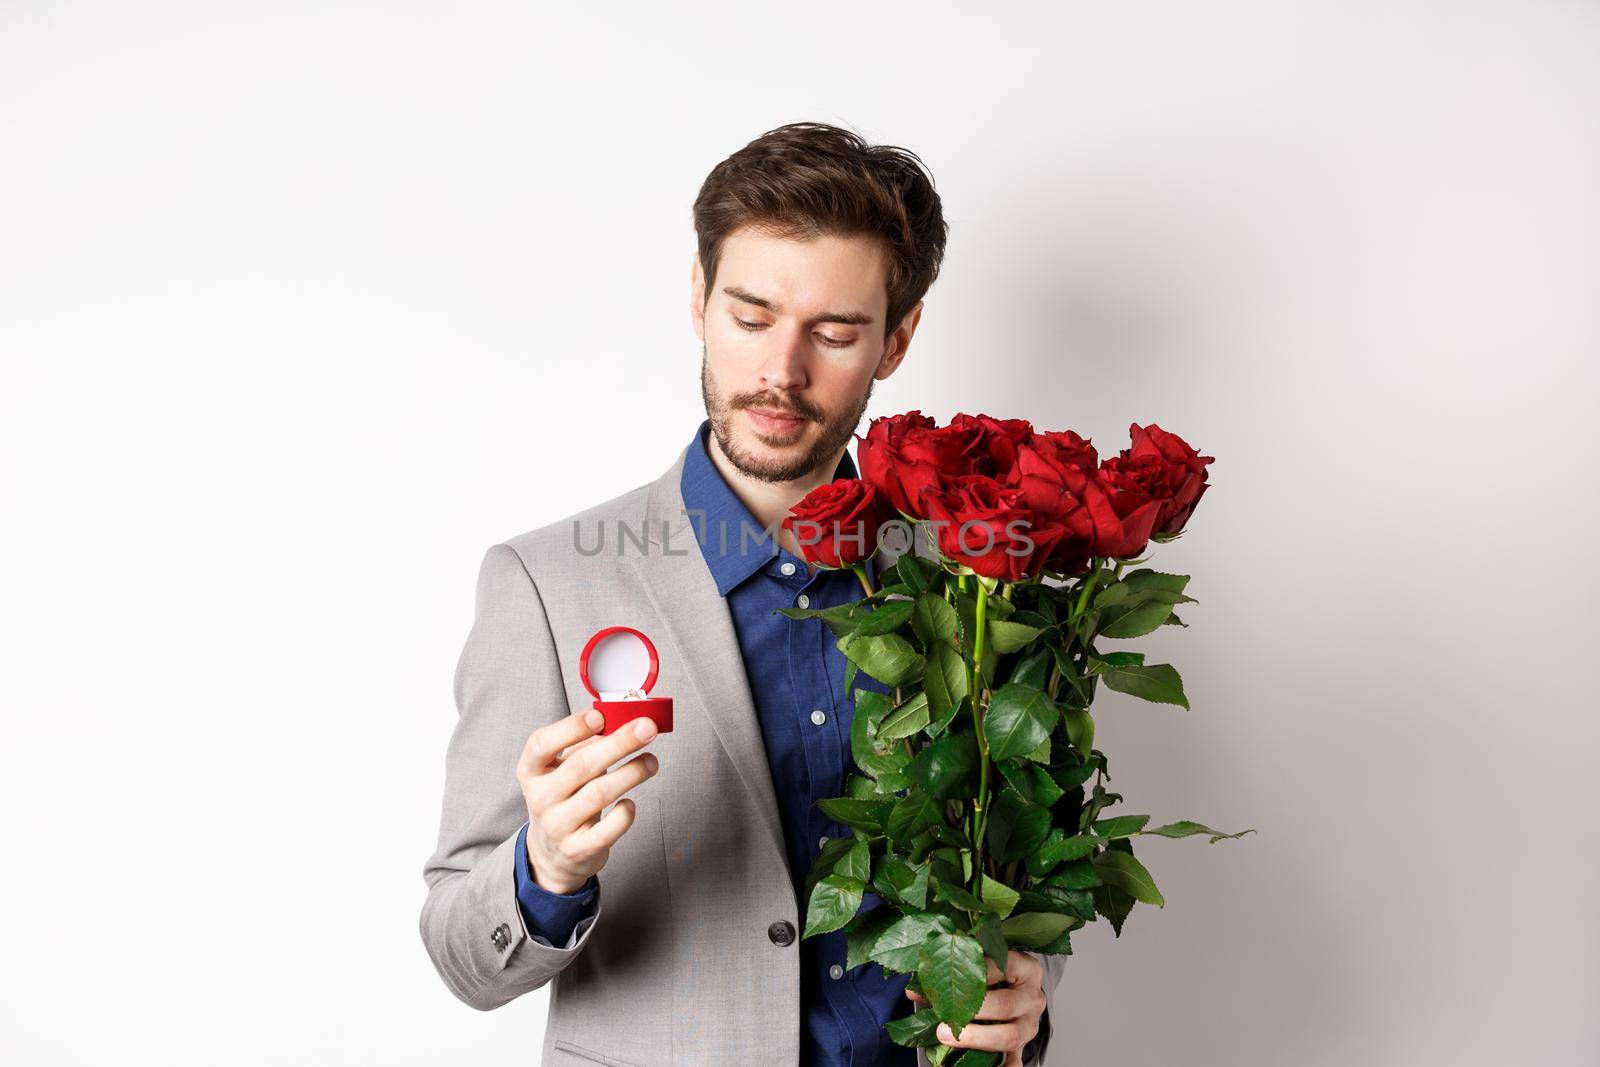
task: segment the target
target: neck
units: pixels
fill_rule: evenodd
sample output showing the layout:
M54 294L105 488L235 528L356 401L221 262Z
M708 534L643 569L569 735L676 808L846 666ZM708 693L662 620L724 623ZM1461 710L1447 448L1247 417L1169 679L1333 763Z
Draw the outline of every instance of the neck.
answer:
M734 494L764 529L772 530L779 544L791 553L804 559L797 539L792 532L781 527L782 521L796 504L815 488L831 481L844 453L843 447L823 465L804 477L787 482L772 482L756 479L739 470L723 452L715 434L707 434L708 455Z

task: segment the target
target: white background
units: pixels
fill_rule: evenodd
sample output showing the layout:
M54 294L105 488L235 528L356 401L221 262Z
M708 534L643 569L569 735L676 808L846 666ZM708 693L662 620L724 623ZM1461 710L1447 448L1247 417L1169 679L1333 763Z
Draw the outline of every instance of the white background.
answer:
M7 1064L529 1064L537 1057L549 988L486 1015L454 1001L434 973L416 931L453 710L450 683L486 547L656 477L703 417L687 300L693 194L716 161L783 121L828 120L918 152L935 175L952 228L948 256L903 369L877 390L870 413L985 411L1090 434L1105 454L1122 447L1129 422L1158 422L1218 458L1190 532L1155 558L1192 577L1186 622L1137 645L1183 671L1192 712L1103 695L1097 718L1126 810L1259 831L1236 842L1154 841L1141 849L1170 903L1136 910L1119 942L1103 921L1081 937L1058 999L1051 1065L1587 1065L1598 1058L1594 662L1599 8L1581 3L634 5L230 3L0 3L0 663L3 667L0 1056Z

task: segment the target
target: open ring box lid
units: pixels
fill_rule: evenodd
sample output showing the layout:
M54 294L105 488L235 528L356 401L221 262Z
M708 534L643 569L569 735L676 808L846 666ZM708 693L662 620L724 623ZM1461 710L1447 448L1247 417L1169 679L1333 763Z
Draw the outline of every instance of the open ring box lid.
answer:
M642 717L652 718L660 732L671 732L673 698L649 695L659 673L659 659L655 646L645 634L635 628L624 626L609 626L597 631L585 644L579 659L580 676L585 688L596 698L592 706L606 718L602 734L609 734L627 722Z

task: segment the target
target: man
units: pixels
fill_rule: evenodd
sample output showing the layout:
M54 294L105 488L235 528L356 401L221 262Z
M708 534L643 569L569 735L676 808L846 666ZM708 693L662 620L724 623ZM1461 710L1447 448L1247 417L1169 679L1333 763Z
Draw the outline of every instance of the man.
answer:
M702 349L701 386L707 418L665 473L628 493L490 548L479 572L475 618L454 678L459 720L450 742L439 845L424 867L423 943L454 995L486 1011L555 979L541 1061L546 1064L915 1065L927 1056L890 1042L882 1024L916 1010L904 975L886 976L875 963L848 969L842 932L802 940L805 877L823 843L850 830L825 818L814 802L843 793L855 694L843 692L844 660L821 620L790 620L775 609L842 604L862 595L853 573L810 568L781 520L812 487L856 473L846 447L865 412L872 386L902 363L942 256L946 231L937 194L914 157L823 124L791 124L766 133L711 171L694 205L699 248L692 262L690 312ZM661 650L655 693L675 698L673 731L626 728L603 737L576 667L583 644L600 628L619 623L643 630ZM1039 1064L1050 1033L1044 1005L1061 976L1061 961L1015 950L972 1024L945 1044L1003 1052L1003 1064ZM889 906L869 891L861 907ZM893 561L879 554L869 574ZM883 689L861 674L857 687Z

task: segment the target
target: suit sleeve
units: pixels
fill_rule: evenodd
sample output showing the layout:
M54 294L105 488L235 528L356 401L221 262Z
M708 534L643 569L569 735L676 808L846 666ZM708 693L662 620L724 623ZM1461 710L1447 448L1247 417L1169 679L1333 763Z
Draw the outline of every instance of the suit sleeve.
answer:
M516 892L526 933L532 939L550 947L571 947L579 921L594 916L598 897L598 876L592 874L579 889L567 894L554 893L539 885L531 873L526 847L527 823L518 832L515 867Z
M1029 953L1041 960L1045 972L1042 981L1047 1003L1046 1009L1041 1016L1039 1033L1024 1048L1022 1057L1023 1067L1042 1067L1052 1034L1051 1011L1050 1005L1055 1001L1055 992L1065 971L1066 957L1052 954Z
M592 915L579 921L570 944L559 948L533 936L525 923L515 884L518 837L528 813L514 770L529 733L569 714L552 632L535 582L513 547L500 543L487 550L478 574L473 623L457 663L453 686L458 717L447 748L444 791L437 846L422 868L427 893L418 922L422 940L437 972L453 995L476 1009L489 1011L549 982L582 952L604 912L597 892Z

